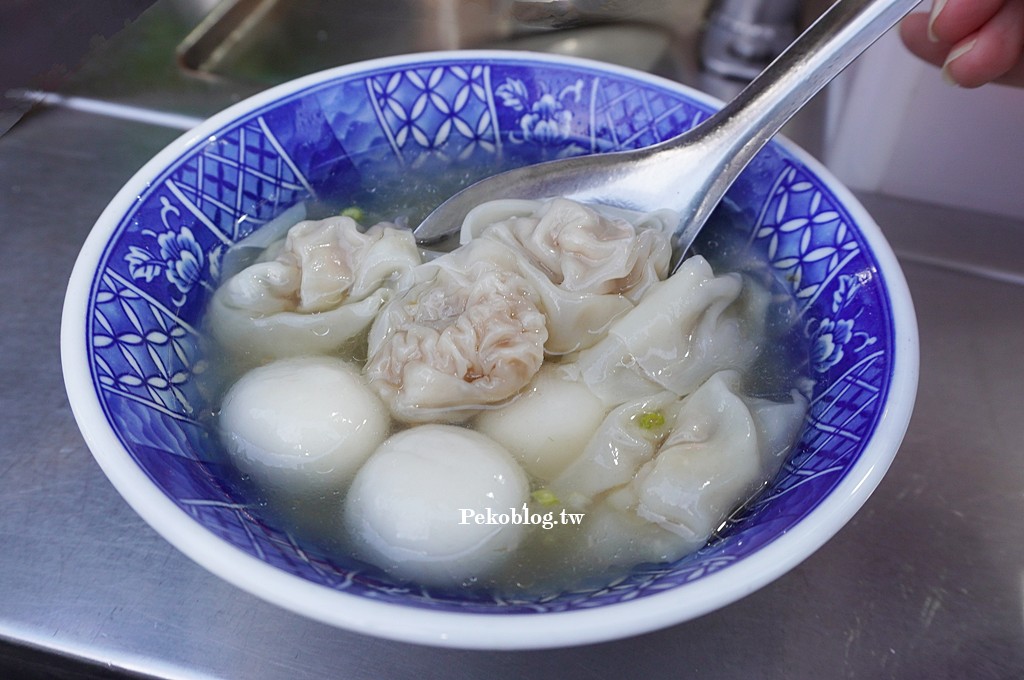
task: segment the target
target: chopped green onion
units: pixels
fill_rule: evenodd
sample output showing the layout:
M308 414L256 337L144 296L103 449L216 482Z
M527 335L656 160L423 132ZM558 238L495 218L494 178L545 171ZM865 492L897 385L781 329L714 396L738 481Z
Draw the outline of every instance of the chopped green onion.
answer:
M665 416L659 411L642 412L637 418L637 423L640 428L646 430L651 430L663 426L665 423Z
M531 494L532 498L543 506L551 506L559 503L558 497L548 489L542 488L535 491Z
M349 217L358 222L362 222L365 217L365 212L360 208L356 206L350 206L340 212L340 216Z

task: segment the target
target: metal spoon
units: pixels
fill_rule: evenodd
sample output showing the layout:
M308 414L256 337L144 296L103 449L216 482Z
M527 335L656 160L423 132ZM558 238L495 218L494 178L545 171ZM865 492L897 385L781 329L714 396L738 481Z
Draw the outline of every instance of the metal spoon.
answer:
M678 225L673 235L673 272L717 204L749 161L799 109L859 55L917 5L920 0L838 0L751 83L717 113L681 135L642 149L567 158L519 168L486 178L457 193L434 210L413 232L421 245L435 244L458 232L467 213L481 203L500 198L536 199L563 196L582 202L608 205L644 212L669 209L678 213Z

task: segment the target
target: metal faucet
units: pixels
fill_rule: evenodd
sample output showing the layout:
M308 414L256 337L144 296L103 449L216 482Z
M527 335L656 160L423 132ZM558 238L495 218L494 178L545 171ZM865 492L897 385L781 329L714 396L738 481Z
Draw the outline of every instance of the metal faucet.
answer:
M801 6L800 0L713 0L709 7L700 49L701 64L704 70L718 76L747 82L757 75L796 38Z

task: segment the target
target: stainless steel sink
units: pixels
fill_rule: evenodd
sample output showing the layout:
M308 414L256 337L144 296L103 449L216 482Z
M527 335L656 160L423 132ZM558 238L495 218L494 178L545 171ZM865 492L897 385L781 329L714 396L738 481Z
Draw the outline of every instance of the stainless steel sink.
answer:
M456 49L493 48L549 51L611 61L678 79L691 68L684 57L706 10L706 1L637 0L631 3L590 0L453 0L430 2L411 0L381 0L371 3L331 2L327 1L285 2L278 0L222 0L177 47L178 63L185 72L201 78L218 78L266 84L281 82L302 74L358 60L401 53Z
M595 59L633 68L681 82L725 100L730 98L824 8L825 2L816 0L637 0L628 3L610 0L381 0L371 3L265 0L220 0L176 47L176 59L181 72L192 79L242 87L261 88L339 64L402 53L454 49L505 49L537 51ZM823 105L815 102L782 132L816 156L821 148Z
M913 420L895 463L869 502L836 537L788 575L734 605L671 629L609 644L533 653L459 652L392 643L330 628L260 602L202 570L157 536L114 492L83 443L64 396L57 349L62 292L75 256L103 206L136 170L182 131L58 106L26 117L0 140L0 319L0 537L0 677L323 678L556 678L563 680L634 677L733 680L737 678L1024 678L1024 528L1024 468L1021 464L1024 332L1024 222L877 195L860 195L896 249L914 295L921 331L921 387ZM508 9L513 2L418 0L339 1L351 22L339 29L324 25L324 42L353 37L317 68L389 52L516 43L534 49L580 50L579 35L651 40L647 52L623 50L691 85L701 86L696 40L708 3L674 0L671 8L687 18L657 14L657 2L553 2L518 8L517 32L469 42L473 14ZM271 83L243 80L246 64L231 60L266 44L222 41L223 60L198 61L186 69L174 61L175 50L211 10L207 0L160 0L124 33L95 47L64 93L154 112L207 116ZM594 10L649 10L653 16L592 18ZM811 132L821 119L813 107L801 113ZM89 662L85 669L67 666L70 656ZM289 0L305 12L320 2ZM828 0L807 0L806 12Z

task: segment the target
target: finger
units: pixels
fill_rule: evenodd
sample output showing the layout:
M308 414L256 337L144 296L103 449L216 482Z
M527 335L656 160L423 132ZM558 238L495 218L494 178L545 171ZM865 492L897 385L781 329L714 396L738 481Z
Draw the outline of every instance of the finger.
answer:
M900 23L899 30L900 37L911 53L923 60L936 66L941 67L945 62L951 47L948 43L933 42L927 33L929 17L928 13L914 13L909 15Z
M1024 55L1024 0L1008 0L992 19L952 48L943 67L944 76L963 87L973 88L1003 77L1010 76Z
M998 84L1020 87L1024 87L1024 62L1018 62L1016 66L1002 76L993 81Z
M933 42L942 42L952 45L963 41L995 17L1005 4L1007 0L933 0L928 29L929 35Z

